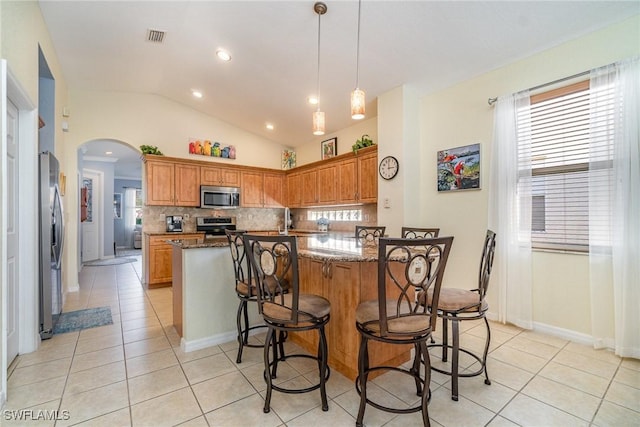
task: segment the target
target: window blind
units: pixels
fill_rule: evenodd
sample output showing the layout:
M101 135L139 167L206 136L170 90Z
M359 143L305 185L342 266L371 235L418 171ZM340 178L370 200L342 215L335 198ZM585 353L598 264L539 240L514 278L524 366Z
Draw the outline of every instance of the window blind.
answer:
M601 188L601 196L605 197L609 187L608 172L611 166L611 142L608 136L611 124L612 105L595 115L590 109L589 81L585 81L540 94L531 97L529 122L531 139L530 146L525 144L519 145L520 161L531 161L532 216L532 243L534 247L569 250L587 251L589 246L589 213L590 181L592 187L591 194L593 198L593 188ZM594 144L593 137L594 126L602 131L602 140Z

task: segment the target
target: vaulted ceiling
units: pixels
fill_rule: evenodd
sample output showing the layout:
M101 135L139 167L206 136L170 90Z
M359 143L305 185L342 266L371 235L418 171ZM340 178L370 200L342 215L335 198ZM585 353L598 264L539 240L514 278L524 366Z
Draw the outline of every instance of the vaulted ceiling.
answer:
M160 95L282 144L294 147L314 140L311 130L311 117L315 107L307 104L307 97L316 93L318 19L311 1L74 1L40 0L40 6L67 83L71 89L140 92ZM360 60L359 86L367 92L367 117L376 116L376 97L402 84L412 85L422 95L491 70L640 13L640 1L386 1L363 0L361 6ZM355 87L358 2L351 0L328 1L328 12L322 16L320 85L321 109L326 112L327 134L352 125L349 107L349 93ZM147 40L148 29L165 31L163 43L154 43ZM214 55L218 48L230 50L231 62L222 62ZM200 100L191 95L194 88L204 93ZM270 132L264 127L268 121L276 128Z

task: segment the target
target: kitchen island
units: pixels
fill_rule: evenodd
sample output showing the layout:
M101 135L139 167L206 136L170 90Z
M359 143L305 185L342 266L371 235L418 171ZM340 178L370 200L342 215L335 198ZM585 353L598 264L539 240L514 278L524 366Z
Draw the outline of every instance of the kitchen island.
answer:
M377 298L377 246L358 246L353 236L339 233L297 235L301 292L321 295L331 302L331 318L326 328L329 351L329 366L353 380L357 375L357 360L360 338L355 326L355 314L358 303ZM225 237L214 242L203 239L173 241L174 324L182 338L181 345L186 352L237 339L235 320L238 301L233 288L235 282L230 253ZM409 360L411 347L370 343L371 365L398 365ZM317 352L317 332L290 333L290 339L311 353ZM256 310L249 310L251 325L261 323Z

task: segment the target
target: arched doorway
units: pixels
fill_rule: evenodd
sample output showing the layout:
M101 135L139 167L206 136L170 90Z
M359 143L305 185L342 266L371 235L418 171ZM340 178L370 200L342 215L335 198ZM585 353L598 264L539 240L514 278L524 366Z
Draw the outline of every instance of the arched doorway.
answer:
M118 249L133 248L133 229L135 225L135 217L133 225L126 223L132 219L126 215L127 204L132 202L124 197L127 190L141 189L142 169L140 152L125 142L109 139L97 139L82 144L78 149L78 185L80 189L80 219L78 233L78 254L79 264L96 258L105 259L116 257ZM100 200L94 200L97 195ZM96 257L94 250L98 252Z

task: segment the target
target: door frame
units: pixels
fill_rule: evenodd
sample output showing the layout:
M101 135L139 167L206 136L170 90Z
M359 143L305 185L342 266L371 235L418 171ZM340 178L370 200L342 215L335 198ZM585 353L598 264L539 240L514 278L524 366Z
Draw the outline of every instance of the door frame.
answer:
M2 59L0 65L0 127L1 145L0 149L1 163L0 183L3 187L7 179L6 174L6 127L7 98L18 108L19 125L17 134L20 141L20 154L18 158L19 182L19 199L21 214L18 230L20 243L17 268L20 287L19 304L20 308L19 317L20 326L19 333L19 354L35 351L40 343L38 309L38 257L32 255L38 253L38 220L37 207L38 173L37 162L38 142L37 138L38 120L36 105L30 98L23 86L11 71L6 60ZM7 310L7 298L6 242L3 238L0 248L0 313L2 328L0 343L0 407L6 400L8 359L7 361L5 321ZM6 194L2 192L0 203L0 228L6 229L6 211L8 207Z
M96 224L98 235L98 259L104 259L104 226L105 222L104 215L104 172L99 170L87 168L83 168L81 181L81 183L85 176L85 172L97 176L98 180L97 187L94 182L94 192L92 196L93 205L92 210L94 218L98 218ZM81 240L83 243L84 231L81 224ZM95 197L97 188L99 197ZM80 207L78 204L78 209L80 212ZM80 257L82 262L82 253Z

